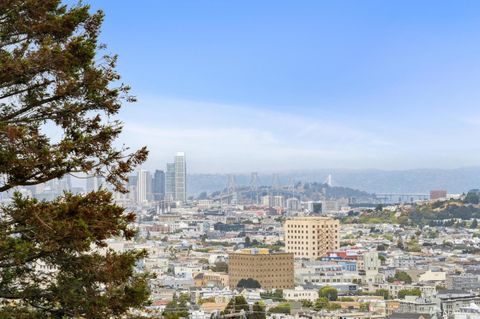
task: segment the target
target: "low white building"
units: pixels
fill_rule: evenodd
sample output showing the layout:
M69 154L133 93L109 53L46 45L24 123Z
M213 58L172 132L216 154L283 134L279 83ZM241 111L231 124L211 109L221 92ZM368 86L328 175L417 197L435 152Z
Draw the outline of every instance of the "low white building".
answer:
M319 298L318 290L316 289L304 289L303 287L299 286L292 289L284 289L283 292L283 298L287 300L295 301L308 300L313 302Z

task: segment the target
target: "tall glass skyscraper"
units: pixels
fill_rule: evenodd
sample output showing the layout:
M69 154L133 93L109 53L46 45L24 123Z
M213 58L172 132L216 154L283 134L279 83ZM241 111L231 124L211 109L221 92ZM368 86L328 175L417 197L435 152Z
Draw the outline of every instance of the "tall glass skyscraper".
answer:
M174 160L175 168L175 201L186 202L187 198L186 193L186 164L185 153L182 152L178 152L175 157L175 162Z
M153 197L155 201L160 201L164 200L165 194L165 175L164 171L160 170L156 170L154 174L153 183Z
M166 167L165 182L165 200L170 202L176 200L175 191L175 163L167 163Z
M138 204L142 204L148 201L149 200L149 196L151 192L151 176L149 172L145 170L140 169L137 174L137 202Z

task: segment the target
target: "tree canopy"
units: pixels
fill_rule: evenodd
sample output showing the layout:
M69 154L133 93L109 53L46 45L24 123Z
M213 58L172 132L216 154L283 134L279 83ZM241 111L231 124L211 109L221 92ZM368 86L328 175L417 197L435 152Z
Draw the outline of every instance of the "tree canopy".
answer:
M319 289L319 297L322 298L322 297L326 298L330 301L336 301L338 296L338 292L336 288L330 286L326 286Z
M242 279L237 283L237 287L240 288L257 289L261 288L261 285L257 280L250 278L246 279Z
M146 148L131 152L125 147L115 148L114 143L121 131L123 125L114 119L123 102L135 100L129 93L129 87L119 82L120 77L115 68L117 56L101 55L104 46L98 43L98 37L103 18L102 11L91 13L89 6L80 3L70 6L62 4L60 0L5 0L0 2L0 193L61 178L67 174L102 175L117 191L126 191L124 184L129 173L147 158ZM148 274L137 272L135 265L146 256L145 251L116 252L108 248L106 240L112 237L132 239L135 231L129 226L136 217L114 203L111 193L101 190L83 195L65 194L51 201L39 201L14 193L11 203L0 206L0 318L126 318L134 308L142 308L148 301Z
M71 7L62 4L60 0L33 0L27 1L5 0L0 2L0 138L0 174L3 178L0 191L5 191L17 186L32 185L58 178L70 173L88 173L103 176L119 190L125 191L123 184L134 167L146 159L146 148L126 155L127 148L115 149L113 143L120 133L123 125L111 117L119 111L123 101L131 101L135 98L129 95L129 86L119 83L120 77L115 68L117 57L100 53L103 47L97 41L104 14L100 11L90 14L89 6L81 4ZM60 139L54 140L46 132L59 132Z

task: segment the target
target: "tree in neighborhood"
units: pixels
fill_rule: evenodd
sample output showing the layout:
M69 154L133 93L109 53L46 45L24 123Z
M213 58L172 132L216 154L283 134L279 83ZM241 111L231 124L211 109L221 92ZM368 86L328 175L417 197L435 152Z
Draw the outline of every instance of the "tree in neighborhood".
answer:
M237 288L256 289L262 288L261 287L261 285L257 280L250 278L246 279L241 279L237 284Z
M222 261L217 261L212 267L212 271L217 272L228 272L228 264L226 262Z
M420 297L421 296L421 292L419 288L414 288L410 289L403 289L398 292L398 298L402 299L406 297L404 296L416 296Z
M243 310L243 311L248 312L249 310L249 306L246 300L243 296L239 295L232 298L229 302L226 307L222 312L221 314L224 315L236 313L238 313Z
M320 288L319 293L319 297L322 298L322 297L326 298L330 301L336 301L338 296L338 290L333 287L329 286L325 286L325 287Z
M471 230L472 229L474 229L478 228L478 223L477 219L473 219L473 220L470 225Z
M176 294L174 294L172 300L166 305L165 309L162 314L166 319L174 319L185 318L189 316L189 314L187 300L186 296L182 295L178 298Z
M412 283L412 279L410 275L409 275L404 271L396 271L396 272L393 278L394 281L401 281L407 284L411 284Z
M388 300L390 298L389 291L386 289L377 289L374 294L378 296L383 296L385 300Z
M258 302L255 302L252 307L252 313L247 316L248 319L265 319L266 317L266 310L264 305Z
M288 303L281 303L269 309L269 313L275 313L286 314L290 314L291 309L291 305Z
M0 3L0 192L15 191L16 187L35 185L75 174L103 176L117 191L126 192L124 185L135 166L146 160L146 148L131 153L126 147L115 148L114 143L122 129L122 124L112 118L119 110L123 102L133 101L128 87L118 82L120 78L115 70L116 56L101 55L102 46L97 41L103 18L103 12L90 13L88 6L81 3L71 6L63 5L60 0L5 0ZM104 190L82 195L65 194L51 201L38 201L15 193L11 202L0 207L0 318L126 318L133 309L145 306L149 295L147 282L149 275L135 272L135 265L146 256L145 251L116 252L108 248L106 240L114 236L130 240L136 232L129 226L136 217L113 203L112 194ZM47 132L55 131L58 138L51 139Z

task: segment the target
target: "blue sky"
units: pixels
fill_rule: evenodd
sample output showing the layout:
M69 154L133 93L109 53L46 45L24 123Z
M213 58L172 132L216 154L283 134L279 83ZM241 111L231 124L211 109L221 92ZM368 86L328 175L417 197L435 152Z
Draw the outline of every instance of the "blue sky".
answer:
M398 169L474 166L480 164L480 106L480 2L476 1L256 1L148 0L131 1L91 0L92 8L102 8L106 14L102 37L110 52L119 54L119 70L138 98L138 103L126 106L119 116L125 123L124 142L134 148L146 143L151 152L147 168L162 168L177 150L187 152L190 172L228 172L273 171L312 168L365 168Z

